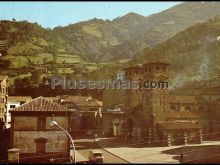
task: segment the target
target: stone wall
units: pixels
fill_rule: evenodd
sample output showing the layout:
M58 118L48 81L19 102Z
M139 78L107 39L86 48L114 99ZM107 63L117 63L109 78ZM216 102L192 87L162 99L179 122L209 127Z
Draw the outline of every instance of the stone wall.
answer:
M38 131L40 132L34 131L15 131L14 134L14 146L15 148L19 148L21 153L35 153L36 151L36 144L34 140L37 138L38 138L42 137L47 139L46 146L46 152L67 152L67 135L62 131Z
M13 135L14 133L13 139L14 143L13 147L18 148L20 149L21 153L35 153L36 151L36 146L35 139L39 138L43 138L47 139L46 146L46 152L67 152L68 146L67 147L68 142L68 138L66 134L63 131L56 127L52 127L48 124L51 120L55 120L60 126L66 129L68 128L68 119L66 116L62 117L61 116L53 117L46 117L46 125L45 130L40 130L40 132L37 128L37 124L38 118L35 116L15 116L14 123L14 130Z

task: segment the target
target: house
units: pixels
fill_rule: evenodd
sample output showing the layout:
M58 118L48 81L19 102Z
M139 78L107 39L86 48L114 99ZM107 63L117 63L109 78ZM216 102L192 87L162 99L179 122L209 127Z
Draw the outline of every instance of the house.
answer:
M10 128L11 124L11 115L9 111L11 111L9 110L17 107L32 100L31 96L8 96L7 101L6 108L7 106L6 111L6 123L5 123L6 125L6 129Z
M0 125L1 125L5 127L4 125L5 121L6 103L8 94L8 76L6 75L0 75L0 89L1 87L0 92Z
M80 115L80 116L75 122L73 125L74 132L75 131L77 131L82 133L83 134L93 131L99 131L101 128L100 120L101 116L102 106L102 102L99 101L88 96L63 96L62 98L61 96L60 104L63 105L68 108L73 108L77 110Z
M68 161L70 154L70 142L67 135L61 130L57 127L53 127L50 125L51 121L56 121L60 126L69 131L70 131L71 114L72 116L75 111L74 109L70 109L65 107L61 105L50 101L42 97L39 97L29 102L10 110L11 116L11 135L10 140L11 144L11 148L15 148L20 149L20 162L31 162L44 163L48 163L51 158L55 160L59 158L61 160Z

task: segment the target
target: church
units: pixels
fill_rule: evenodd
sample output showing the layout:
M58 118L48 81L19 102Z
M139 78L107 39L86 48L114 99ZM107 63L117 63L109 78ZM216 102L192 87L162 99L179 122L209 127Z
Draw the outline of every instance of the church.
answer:
M140 87L139 89L127 89L125 92L125 109L124 107L125 115L125 127L124 129L126 138L132 139L135 141L147 140L149 144L154 143L164 144L166 146L195 143L202 143L205 137L204 135L211 134L219 129L218 119L216 119L217 114L220 107L217 99L211 103L205 98L201 96L177 95L172 89L166 88L163 89L159 88L148 88L148 89ZM137 80L142 83L149 81L156 82L169 82L169 64L167 63L157 61L153 61L147 63L125 68L125 79L130 80Z

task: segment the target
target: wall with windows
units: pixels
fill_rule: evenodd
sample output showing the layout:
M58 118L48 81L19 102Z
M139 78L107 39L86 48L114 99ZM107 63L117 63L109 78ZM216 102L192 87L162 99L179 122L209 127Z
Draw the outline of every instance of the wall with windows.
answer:
M38 115L40 116L15 116L12 118L13 142L13 147L21 149L21 153L34 153L41 152L45 153L52 152L68 152L68 137L63 131L56 127L51 127L49 123L50 123L51 120L55 120L59 125L65 129L68 129L68 117L66 116L48 116L46 117L42 115Z

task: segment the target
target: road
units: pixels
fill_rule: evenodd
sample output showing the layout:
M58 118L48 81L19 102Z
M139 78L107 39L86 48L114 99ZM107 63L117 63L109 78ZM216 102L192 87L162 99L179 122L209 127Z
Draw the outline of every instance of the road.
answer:
M121 159L118 157L104 150L98 146L97 146L95 142L94 144L94 139L88 139L86 138L82 139L76 139L74 140L76 148L77 151L82 155L87 158L88 158L89 150L92 149L98 149L103 153L104 159L104 163L115 163L128 164L128 162L127 162L122 159Z

